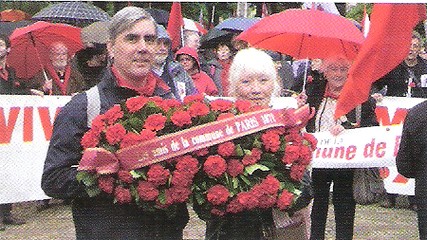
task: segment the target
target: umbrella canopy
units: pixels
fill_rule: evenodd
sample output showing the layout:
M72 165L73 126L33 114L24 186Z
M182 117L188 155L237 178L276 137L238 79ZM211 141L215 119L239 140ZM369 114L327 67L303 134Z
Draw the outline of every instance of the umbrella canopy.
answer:
M187 18L183 18L184 22L184 30L187 30L199 32L202 36L203 35L207 33L207 30L199 23Z
M234 18L231 18L227 19L220 23L214 28L216 28L220 30L241 31L239 32L244 31L255 24L255 23L259 22L261 18L251 18L238 17Z
M47 7L43 9L34 15L32 19L40 21L45 21L66 23L74 25L79 25L89 24L98 21L108 21L110 18L106 12L99 8L95 6L82 2L76 2L67 2L54 4Z
M237 39L245 41L258 48L276 51L290 55L298 59L311 58L324 58L334 55L342 55L350 59L354 59L364 39L362 32L349 20L344 17L322 11L316 10L289 9L283 12L272 15L264 18L245 31L240 34Z
M203 35L200 40L201 44L200 48L205 49L211 48L215 48L219 43L226 42L231 42L232 38L236 35L234 34L236 33L223 30L215 29L217 28L212 28L206 33L208 34Z
M81 29L79 28L64 24L56 24L44 22L37 22L26 27L16 29L10 37L11 45L11 50L7 59L9 65L11 65L16 71L17 78L23 78L28 79L32 77L43 68L43 67L49 60L49 48L53 42L63 42L68 48L70 56L84 47L80 39L80 35Z
M24 20L25 21L9 22L0 22L0 33L8 36L12 34L12 33L15 29L27 26L33 23L34 22L30 21Z
M145 9L154 19L156 23L161 25L167 28L169 16L169 12L161 9L151 8L147 8L149 9Z
M109 38L109 34L108 30L110 22L106 22L97 22L93 23L81 29L81 39L84 45L86 46L92 43L106 44L108 42Z
M1 21L11 22L15 22L24 20L28 20L31 19L31 15L23 11L15 9L8 9L0 12L0 17Z

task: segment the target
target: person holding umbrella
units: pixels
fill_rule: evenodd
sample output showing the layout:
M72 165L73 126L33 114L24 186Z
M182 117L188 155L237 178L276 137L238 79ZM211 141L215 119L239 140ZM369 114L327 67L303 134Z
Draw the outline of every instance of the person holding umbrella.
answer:
M10 42L8 36L4 35L0 35L0 94L4 95L9 94L15 94L22 93L22 91L19 87L19 82L15 81L15 71L6 64L7 56L10 50ZM6 204L0 204L0 232L5 230L4 224L19 225L24 224L25 221L15 217L11 215L12 206L11 202Z
M77 167L82 156L82 148L80 142L83 135L88 130L92 120L100 113L104 113L114 105L129 98L141 95L146 96L158 96L164 98L175 98L168 86L152 72L152 66L157 47L157 35L156 24L151 15L139 7L124 7L113 16L109 30L109 41L107 45L108 54L112 61L112 65L102 77L101 82L86 92L76 95L62 108L55 121L49 148L46 158L42 178L42 188L48 196L64 199L72 199L72 210L76 233L76 239L170 239L182 240L183 236L183 230L189 219L188 211L185 203L181 204L173 216L169 216L165 211L146 212L135 204L113 204L111 199L104 195L90 199L85 190L85 186L76 179Z
M322 61L320 69L324 77L307 85L308 104L316 109L316 115L308 123L306 128L308 132L317 132L328 131L335 136L341 133L344 129L360 127L365 127L378 125L375 114L375 108L376 104L375 100L371 98L348 114L338 119L334 119L334 114L336 107L337 99L346 81L351 62L344 57L339 55L332 55ZM311 235L310 239L315 240L324 239L328 208L331 183L333 182L333 190L332 192L335 216L336 232L336 239L353 239L353 232L356 203L353 196L353 187L354 169L322 168L313 168L312 173L312 182L314 193L314 199L311 216Z

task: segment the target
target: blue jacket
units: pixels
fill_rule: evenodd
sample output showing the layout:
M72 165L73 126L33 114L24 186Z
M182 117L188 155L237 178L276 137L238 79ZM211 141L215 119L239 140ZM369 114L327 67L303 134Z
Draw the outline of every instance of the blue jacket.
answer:
M180 207L175 218L169 219L163 211L152 212L148 213L135 205L125 205L113 204L111 197L106 195L93 198L89 198L83 185L76 181L77 167L82 155L82 149L80 141L84 133L88 130L87 123L87 102L86 93L82 93L73 97L70 102L65 105L58 115L55 121L42 177L42 188L48 196L63 199L73 199L73 204L72 208L77 240L78 239L182 239L182 231L189 219L185 203ZM99 93L101 102L100 113L104 113L115 104L130 97L138 96L135 91L118 86L112 72L108 70L98 85ZM157 87L154 94L163 98L173 98L173 94Z

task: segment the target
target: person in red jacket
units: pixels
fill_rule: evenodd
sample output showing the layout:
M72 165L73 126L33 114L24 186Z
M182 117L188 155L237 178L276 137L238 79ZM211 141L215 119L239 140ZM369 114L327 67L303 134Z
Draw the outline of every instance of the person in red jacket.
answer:
M200 64L197 52L195 49L188 47L183 47L176 52L176 60L181 63L184 68L191 77L199 93L204 93L208 95L213 96L218 95L218 90L216 86L211 77L208 76L204 71L200 70Z

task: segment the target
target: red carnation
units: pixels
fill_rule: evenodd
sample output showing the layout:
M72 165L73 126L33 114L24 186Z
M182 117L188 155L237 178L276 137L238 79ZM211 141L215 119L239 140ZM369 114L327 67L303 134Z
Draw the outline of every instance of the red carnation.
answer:
M143 127L146 129L153 131L157 131L161 130L165 127L165 123L167 119L166 117L161 114L155 114L148 116L147 119L146 119Z
M151 183L146 181L140 181L137 188L137 191L140 198L145 201L152 201L156 200L159 194L159 190Z
M258 198L253 194L250 192L241 192L237 194L237 199L238 201L245 209L250 210L251 210L257 207L259 202Z
M218 177L222 175L226 170L227 166L226 162L221 156L215 155L213 156L209 156L206 160L203 166L204 167L204 171L210 176L213 177Z
M91 130L98 134L102 132L105 129L106 125L105 121L105 116L102 114L101 114L97 116L92 120L91 126Z
M126 129L121 124L117 123L107 128L106 134L106 138L109 144L113 145L120 142L124 137L126 133Z
M170 173L168 169L164 169L164 167L158 164L153 164L155 165L151 165L147 173L148 179L148 181L152 183L156 186L160 186L161 185L166 184L167 181L169 177Z
M155 97L150 97L149 100L150 101L154 103L158 106L161 106L163 104L163 100L162 98L158 96L153 96Z
M188 110L189 113L192 117L203 116L207 115L209 112L209 107L205 104L201 102L194 102L190 107Z
M291 145L287 145L285 149L285 153L282 159L282 162L285 164L292 164L296 161L297 161L299 157L299 152L300 148L299 146Z
M133 182L133 178L129 171L120 170L118 173L118 177L122 182L127 183L129 184Z
M218 145L218 154L224 157L228 157L234 155L235 151L235 146L233 142L231 141L223 143L222 143Z
M83 136L81 140L81 144L84 149L88 148L92 148L97 146L99 142L99 136L95 131L89 130Z
M105 120L109 126L110 125L116 122L117 120L122 118L124 114L121 109L120 106L121 105L114 105L113 107L108 110L108 111L104 113L105 119Z
M226 112L230 110L232 108L233 104L231 101L220 99L218 99L211 102L211 109L214 111Z
M132 197L129 189L125 188L122 186L117 186L115 190L115 197L118 203L123 204L130 203L132 201Z
M271 131L266 131L263 135L262 133L261 139L266 150L274 153L278 151L280 147L280 136L277 134Z
M150 140L156 137L156 133L152 131L147 129L143 129L142 131L141 129L140 135L141 141Z
M234 114L230 113L222 113L217 117L217 121L219 121L225 119L234 118L235 116Z
M242 162L244 166L247 166L252 165L256 163L260 160L261 156L262 153L260 149L256 148L255 148L253 149L252 149L250 154L247 154L243 157Z
M178 100L174 99L164 99L160 107L166 112L171 108L173 108L181 106L181 104Z
M189 197L191 194L191 190L188 188L179 186L175 186L171 188L166 190L168 196L169 195L171 197L173 202L178 203L182 203L186 201Z
M136 112L143 108L148 101L148 98L141 96L137 97L129 98L126 102L126 106L129 112L132 113Z
M109 194L112 194L114 189L114 183L115 179L111 176L110 175L106 176L100 176L98 179L98 186L100 189L101 190Z
M292 165L290 172L290 176L294 181L298 181L298 182L302 180L304 173L306 169L304 165Z
M188 104L192 102L202 102L204 101L204 97L203 94L196 94L194 95L189 95L185 97L184 98L184 104Z
M276 194L279 190L280 186L280 184L279 180L275 177L271 175L269 175L262 181L261 186L261 187L266 194L272 195Z
M189 155L185 155L177 159L176 169L181 171L189 173L194 176L198 171L198 163L197 159L194 158Z
M250 112L260 111L261 110L266 109L263 107L258 105L254 105L250 107Z
M184 125L188 125L192 123L190 114L188 112L181 110L177 110L179 111L174 112L172 116L171 115L171 120L176 126L183 127Z
M307 146L303 145L300 147L299 154L300 158L299 159L299 163L306 166L310 164L312 157L312 152L310 148Z
M244 167L244 166L239 160L235 159L232 159L228 161L227 172L230 176L235 177L239 176L238 175L243 173Z
M244 100L236 100L235 105L238 111L238 112L242 113L246 113L250 111L251 103L250 101Z
M207 195L207 200L214 205L219 205L223 204L227 202L230 195L229 191L228 190L225 186L217 184L209 189L208 188Z
M282 194L280 196L277 201L277 207L282 211L286 209L291 205L293 201L294 195L286 190L283 190Z
M298 132L292 132L288 134L285 137L285 141L289 143L290 142L294 143L295 144L300 144L302 142L303 138Z
M258 207L262 209L268 209L272 207L276 204L277 198L276 200L277 196L275 195L263 195L259 197L259 202Z
M126 148L127 147L132 146L143 141L142 135L138 134L131 132L130 132L125 135L120 143L120 147L122 148Z
M214 207L211 211L211 214L217 216L224 216L225 214L226 213L222 210L215 208Z
M303 133L303 138L308 141L312 149L316 149L317 145L317 141L318 142L315 136L311 134L307 133Z
M231 200L229 204L228 204L226 208L226 212L231 213L235 213L242 212L244 210L244 206L243 205L239 203L238 199L234 198L236 199Z
M194 175L190 174L189 172L176 170L176 171L173 172L172 182L171 182L173 186L188 187L192 184L192 182Z

